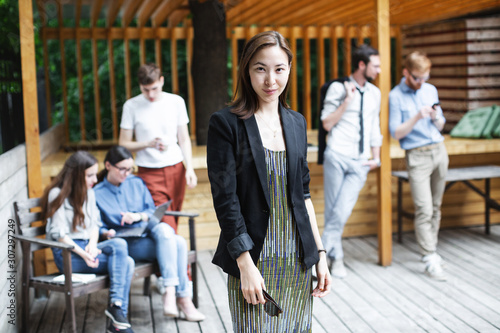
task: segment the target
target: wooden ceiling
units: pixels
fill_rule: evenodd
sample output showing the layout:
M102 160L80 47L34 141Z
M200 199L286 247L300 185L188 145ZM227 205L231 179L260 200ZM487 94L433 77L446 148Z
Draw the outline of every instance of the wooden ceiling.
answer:
M274 26L344 25L374 25L376 17L375 0L222 0L225 6L227 23L231 26L243 25ZM44 26L51 19L68 19L75 22L77 27L95 27L99 19L105 19L105 26L137 27L148 26L158 27L163 26L175 27L189 16L188 0L35 0ZM493 11L500 12L500 0L390 0L390 10L388 15L391 25L410 25L426 23L468 15L483 11Z

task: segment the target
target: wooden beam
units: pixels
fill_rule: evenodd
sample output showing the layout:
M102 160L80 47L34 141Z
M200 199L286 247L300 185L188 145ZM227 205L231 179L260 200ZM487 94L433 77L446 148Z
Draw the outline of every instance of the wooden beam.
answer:
M79 29L76 30L77 36L76 41L76 48L77 70L78 87L79 97L79 105L80 127L80 131L81 139L79 140L86 141L86 135L85 112L84 104L83 79L82 66L81 51L81 40L79 36Z
M304 25L308 25L319 24L323 25L332 24L339 24L346 23L351 24L355 23L350 20L350 19L354 14L359 13L363 13L368 10L373 9L373 4L369 1L359 3L357 2L351 2L340 4L335 3L337 2L330 2L333 4L322 10L315 13L310 14L309 16L302 19ZM291 17L290 20L285 21L284 23L291 21L294 21ZM295 20L299 19L295 16ZM365 21L369 23L369 20Z
M147 1L144 1L137 14L138 19L137 24L138 27L143 27L151 17L152 13L156 10L163 1L161 0L151 0Z
M81 14L82 0L76 0L75 9L75 27L78 28L79 28L80 24Z
M46 107L48 126L51 127L52 125L52 121L51 100L51 96L49 70L49 56L48 51L47 40L45 35L46 33L45 28L42 28L41 34L42 36L42 44L43 50L45 85L45 91Z
M270 16L269 20L263 20L262 23L266 23L273 22L277 25L284 25L284 22L294 22L294 25L299 23L299 21L302 26L302 20L314 13L318 16L318 12L322 12L324 7L329 5L333 7L333 2L330 0L320 0L311 2L307 0L299 0L292 3L285 7L281 7ZM335 0L335 7L338 7L340 4Z
M308 31L308 26L303 29L303 104L303 114L307 122L307 129L312 129L311 108L311 68L310 41Z
M108 51L109 73L110 95L111 110L111 114L113 127L113 140L117 141L118 137L118 125L116 105L116 92L115 83L114 60L114 56L113 41L111 38L111 34L109 29L109 34L110 36L107 41L108 45Z
M107 27L111 27L114 23L121 7L124 1L125 0L115 0L111 1L109 6L106 24Z
M23 101L26 151L28 187L28 194L30 198L38 197L43 194L41 169L41 161L37 96L37 88L34 35L33 15L32 0L19 0L19 24L21 57Z
M138 9L142 2L140 1L132 0L128 2L128 6L124 10L124 12L122 18L122 27L128 27L135 16Z
M103 3L103 0L94 0L92 6L91 10L91 14L90 27L95 27L101 11Z
M390 23L390 5L389 0L375 0L377 12L377 44L381 62L381 72L379 76L379 86L382 96L381 100L380 123L383 140L381 150L381 166L378 171L377 183L378 207L378 243L379 263L383 266L387 266L391 264L392 260L392 219L391 186L389 186L392 182L391 172L390 143L390 134L388 126L389 118L389 108L388 97L391 87L391 80L390 76L391 64Z
M185 19L187 18L187 17L190 13L190 11L188 10L178 9L180 10L175 10L168 18L168 27L173 28L175 27L181 22Z
M298 63L297 58L295 58L295 62L292 63L291 74L291 106L293 110L298 111L298 90L297 71ZM296 38L298 27L292 27L290 37L289 36L290 41L290 45L292 53L295 57L297 54L297 36Z
M250 21L254 24L263 26L268 24L271 22L276 22L276 19L281 17L282 10L287 10L291 7L296 6L294 5L300 1L296 0L283 0L281 1L275 1L270 4L266 1L262 1L263 4L268 4L264 8L260 8L258 12L253 15L249 17L248 21Z
M103 140L102 136L101 115L100 106L101 108L100 101L99 76L98 73L98 56L97 43L96 39L91 39L92 55L92 59L93 57L92 63L94 82L94 99L95 111L96 133L96 138L99 143Z
M252 9L255 5L261 2L265 2L267 1L253 0L246 0L237 6L236 6L231 9L227 10L226 15L226 19L228 23L234 24L234 22L239 22L236 24L241 24L242 20L241 17L247 12Z
M167 0L169 1L164 1L161 6L160 5L152 15L151 18L153 25L153 26L158 27L162 25L173 12L181 6L184 0Z

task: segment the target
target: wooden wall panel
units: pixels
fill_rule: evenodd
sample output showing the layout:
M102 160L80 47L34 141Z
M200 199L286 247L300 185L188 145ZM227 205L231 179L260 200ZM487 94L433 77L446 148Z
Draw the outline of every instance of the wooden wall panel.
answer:
M414 50L419 50L427 53L433 64L429 83L434 84L438 90L442 106L447 122L445 126L445 132L449 132L468 110L500 103L499 89L500 85L500 63L498 55L500 48L500 16L476 19L465 19L403 28L403 56Z

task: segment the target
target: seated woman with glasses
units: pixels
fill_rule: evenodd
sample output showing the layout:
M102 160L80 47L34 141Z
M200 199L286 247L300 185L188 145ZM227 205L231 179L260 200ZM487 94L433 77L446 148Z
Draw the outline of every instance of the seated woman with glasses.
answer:
M104 313L112 320L107 332L132 332L131 326L127 319L127 314L130 286L134 270L134 260L128 256L127 243L122 239L111 239L98 243L99 229L101 222L100 214L96 204L95 194L92 188L97 181L98 162L96 158L88 152L78 151L70 156L66 161L62 169L52 182L45 190L42 200L42 209L43 219L47 221L46 234L48 239L75 246L71 254L72 273L79 273L109 274L110 282L110 288L109 292L110 304ZM59 271L63 273L62 249L52 248L55 263Z
M121 146L114 146L108 152L105 158L104 165L105 169L99 174L100 183L95 186L97 204L101 212L102 220L104 225L101 229L101 235L106 238L111 239L116 236L116 231L129 228L143 227L153 216L155 208L153 199L142 179L131 174L133 170L134 160L129 150ZM163 311L165 316L172 317L180 317L179 310L183 313L186 320L191 321L202 321L206 317L197 310L192 302L188 283L187 268L187 245L183 237L176 235L174 229L166 223L158 223L150 230L138 237L125 237L128 244L129 255L136 261L157 261L161 272L165 291L163 295Z

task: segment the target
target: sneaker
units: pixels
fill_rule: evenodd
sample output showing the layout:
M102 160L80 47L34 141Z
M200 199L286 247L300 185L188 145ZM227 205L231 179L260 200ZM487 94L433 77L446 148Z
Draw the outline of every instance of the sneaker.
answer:
M157 279L156 285L159 293L162 295L165 293L166 289L166 287L164 285L164 280L162 276L158 276Z
M108 307L105 311L106 316L110 318L112 322L115 326L120 325L118 326L123 326L124 328L128 328L132 326L128 323L128 322L126 317L124 316L123 312L120 307L114 304Z
M428 263L427 264L425 269L425 273L430 277L438 281L446 281L447 279L441 264L438 260L435 260Z
M347 273L344 263L342 259L336 259L338 260L334 260L332 266L331 271L331 275L334 277L342 279L346 277Z
M112 322L111 321L107 329L107 333L134 333L132 329L130 327L126 328L122 326L114 326Z
M443 269L444 268L446 267L446 263L438 253L435 252L424 256L423 255L421 261L427 264L430 262L434 262L435 261L440 263Z

